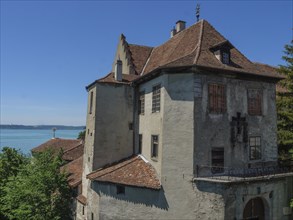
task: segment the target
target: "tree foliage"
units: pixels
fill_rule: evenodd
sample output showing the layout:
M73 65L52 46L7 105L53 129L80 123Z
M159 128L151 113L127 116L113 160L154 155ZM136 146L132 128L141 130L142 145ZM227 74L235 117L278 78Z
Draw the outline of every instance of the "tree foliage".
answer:
M34 154L33 158L26 158L30 161L21 166L17 174L18 175L12 175L8 177L6 183L1 188L3 194L0 199L0 213L6 217L4 218L11 219L51 220L64 219L70 219L71 191L67 182L67 175L60 172L60 168L63 164L63 160L61 159L61 155L56 156L50 151L45 151L45 152Z
M293 159L293 45L293 40L290 44L286 45L285 48L283 59L286 63L286 65L281 65L279 71L282 74L287 78L283 80L279 84L286 90L282 92L278 92L277 97L277 111L278 119L277 123L278 129L278 141L279 153L281 162L286 164L291 162Z
M86 132L85 130L80 132L79 132L77 140L78 139L85 140L85 136Z

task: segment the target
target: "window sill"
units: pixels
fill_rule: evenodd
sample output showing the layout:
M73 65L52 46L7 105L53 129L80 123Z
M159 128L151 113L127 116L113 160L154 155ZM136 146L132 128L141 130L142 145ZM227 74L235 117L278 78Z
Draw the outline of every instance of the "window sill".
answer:
M156 157L151 157L151 161L152 160L156 162L158 162L158 158Z

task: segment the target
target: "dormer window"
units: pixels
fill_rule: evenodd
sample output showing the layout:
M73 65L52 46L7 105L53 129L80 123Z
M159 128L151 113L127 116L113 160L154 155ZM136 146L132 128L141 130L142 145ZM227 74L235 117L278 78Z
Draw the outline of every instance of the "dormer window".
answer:
M227 51L223 51L222 54L222 63L225 64L229 64L230 62L230 53Z
M218 60L224 64L229 65L231 63L230 58L230 51L233 47L229 41L224 41L210 48L211 52L213 52L215 56Z

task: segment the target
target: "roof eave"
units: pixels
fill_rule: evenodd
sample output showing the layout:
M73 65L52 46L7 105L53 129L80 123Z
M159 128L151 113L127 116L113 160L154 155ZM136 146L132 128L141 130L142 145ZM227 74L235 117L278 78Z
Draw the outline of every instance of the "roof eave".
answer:
M94 179L92 181L98 182L104 184L115 184L131 187L140 188L144 188L154 190L159 190L163 187L160 185L160 187L151 187L138 185L128 184L118 182L106 181Z

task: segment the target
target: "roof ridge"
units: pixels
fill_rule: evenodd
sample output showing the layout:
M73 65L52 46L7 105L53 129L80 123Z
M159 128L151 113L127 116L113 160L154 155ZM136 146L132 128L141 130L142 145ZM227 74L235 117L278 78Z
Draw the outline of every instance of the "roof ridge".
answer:
M67 152L72 150L82 145L83 144L82 139L77 145L72 147L73 148L68 149L62 153L67 153ZM77 138L77 140L78 140L78 139Z
M129 164L135 161L138 157L137 154L134 158L133 156L131 157L125 158L119 161L117 161L111 164L107 164L103 167L99 168L96 170L88 174L87 177L87 179L89 175L90 177L90 175L103 170L110 168L110 167L118 165L120 163L127 162L127 163L112 171L106 172L106 173L95 177L95 178L103 176L108 174L123 167L124 167ZM130 160L129 161L129 162L126 161Z
M254 63L249 59L241 52L237 49L239 48L237 48L225 37L211 24L209 22L205 21L208 25L210 25L213 30L223 38L229 42L234 48L237 52L241 54L246 60L252 64Z
M181 33L183 33L191 29L192 28L197 28L194 26L197 26L201 23L199 22L196 23L190 26L182 31L181 31L175 35L173 37L162 44L158 46L153 48L147 61L145 66L144 67L142 72L141 75L144 75L144 71L151 56L154 50L160 47L161 47L166 44L173 38L175 38L181 35ZM164 66L169 64L173 62L188 56L192 54L196 50L198 46L196 45L194 48L189 54L181 56L182 57L175 58L172 60L171 60L167 63L162 66ZM176 48L172 49L175 50L175 49ZM182 37L184 37L183 35Z
M193 64L196 64L198 60L200 54L201 48L202 43L203 33L204 20L201 20L201 29L199 34L200 36L199 35L198 50L194 60Z
M146 67L154 50L155 48L154 46L151 51L145 64L140 74L141 75L143 75Z

